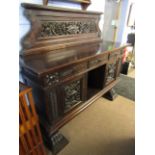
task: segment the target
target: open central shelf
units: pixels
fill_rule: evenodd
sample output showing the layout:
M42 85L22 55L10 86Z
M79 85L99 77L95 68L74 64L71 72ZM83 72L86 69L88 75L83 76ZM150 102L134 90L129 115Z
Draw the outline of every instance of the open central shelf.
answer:
M104 86L105 70L105 65L103 65L99 67L88 72L88 76L87 79L88 77L87 84L87 99L89 99L97 93L102 90Z

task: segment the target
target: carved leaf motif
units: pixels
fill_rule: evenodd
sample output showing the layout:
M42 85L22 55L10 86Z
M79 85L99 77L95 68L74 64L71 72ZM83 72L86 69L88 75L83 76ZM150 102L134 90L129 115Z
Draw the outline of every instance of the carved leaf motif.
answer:
M89 33L93 33L97 32L97 29L95 21L82 21L84 22L79 21L76 21L72 22L48 22L42 23L42 26L41 31L39 35L39 37L48 37L60 35L78 34Z
M79 31L79 27L75 25L71 25L67 27L67 31L71 34L77 34Z
M46 75L46 77L44 79L45 84L49 86L50 86L55 83L59 82L59 75L56 71L56 73Z
M107 83L113 80L114 80L115 76L116 68L116 63L112 63L114 64L109 64L108 67L107 72L107 76L106 81Z
M81 101L80 94L80 81L78 80L79 81L75 81L70 84L65 86L64 91L65 89L65 95L66 93L65 98L65 110L67 110L71 108L72 106Z

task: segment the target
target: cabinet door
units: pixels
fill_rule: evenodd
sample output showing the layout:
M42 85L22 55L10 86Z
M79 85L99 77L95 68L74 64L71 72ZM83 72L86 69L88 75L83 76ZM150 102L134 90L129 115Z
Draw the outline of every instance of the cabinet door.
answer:
M105 85L107 85L114 81L116 79L118 72L117 73L118 67L118 60L117 59L113 59L113 61L109 62L106 67L106 74L105 81Z
M122 58L118 58L117 63L117 68L116 77L119 77L120 75L121 68L122 64Z
M75 78L67 82L64 82L61 87L62 99L63 109L64 114L70 111L74 108L76 107L86 100L86 80L85 76L80 77L76 78Z

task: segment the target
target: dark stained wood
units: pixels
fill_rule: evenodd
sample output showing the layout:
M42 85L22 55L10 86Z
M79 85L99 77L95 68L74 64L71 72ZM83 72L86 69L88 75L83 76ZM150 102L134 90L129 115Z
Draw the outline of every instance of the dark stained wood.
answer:
M21 4L25 9L25 14L32 24L30 32L23 38L22 42L23 48L20 55L20 61L21 73L26 84L32 87L34 97L37 111L45 140L49 145L53 149L51 140L61 127L85 109L100 97L110 90L118 82L123 53L123 49L129 44L122 45L119 43L106 41L101 39L100 30L98 25L101 13L99 12L91 12L50 7L27 4ZM57 149L62 147L56 146ZM57 31L57 27L59 27L59 31Z
M33 73L38 74L36 75L42 76L45 74L51 73L53 71L57 70L61 68L72 66L76 64L79 64L83 62L97 58L100 58L103 54L103 56L108 54L111 53L109 58L112 59L111 56L113 53L118 52L122 49L126 47L128 45L126 45L119 47L119 43L108 42L104 42L104 43L91 44L86 44L82 46L76 46L59 50L54 50L50 52L46 53L39 54L35 55L27 56L20 60L21 64L25 66L27 68ZM111 47L112 45L116 45L112 50L108 50L108 47ZM114 56L117 56L119 54L114 54ZM107 60L108 62L108 57Z
M52 134L58 130L64 125L80 113L88 107L99 98L102 96L117 84L120 80L120 78L116 78L118 79L116 80L112 83L110 84L104 89L99 92L91 98L88 100L83 104L77 108L71 111L68 115L64 116L61 120L54 125L53 126L49 126L45 120L41 119L39 120L48 128L46 128L48 133L51 134Z
M112 89L110 89L106 94L105 92L104 97L112 101L118 96L113 87Z
M28 3L22 3L21 5L25 8L30 9L34 9L43 10L41 9L48 10L58 10L59 12L63 11L73 13L83 13L85 17L86 14L102 14L102 12L94 11L88 11L75 9L65 8L59 7L45 6L36 4Z
M22 6L27 9L25 9L25 16L30 20L32 27L29 33L23 38L22 42L23 50L21 51L21 55L28 55L41 53L46 52L48 52L52 50L61 49L66 47L70 47L75 45L79 45L90 42L96 42L101 41L100 37L101 33L99 29L98 23L100 19L101 12L89 12L77 10L70 9L66 9L54 7L50 7L32 4L23 3Z
M86 10L87 8L91 3L91 1L89 0L59 0L57 1L67 2L71 2L80 3L83 10ZM46 5L48 5L49 1L53 1L51 0L43 0L43 4Z

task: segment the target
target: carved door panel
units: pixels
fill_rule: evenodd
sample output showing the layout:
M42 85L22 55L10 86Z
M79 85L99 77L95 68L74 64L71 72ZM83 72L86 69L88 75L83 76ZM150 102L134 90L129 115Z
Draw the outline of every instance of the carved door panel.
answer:
M122 58L119 58L117 64L118 62L117 66L117 70L116 77L119 77L120 75L121 68L122 64Z
M116 79L117 73L117 67L118 63L117 59L114 59L113 61L107 64L106 68L106 72L105 85L106 85L112 82Z
M63 110L64 114L70 111L75 107L82 103L84 100L85 102L86 94L86 85L85 78L83 77L77 77L79 78L75 78L70 81L63 83L63 85L61 87L62 98Z

